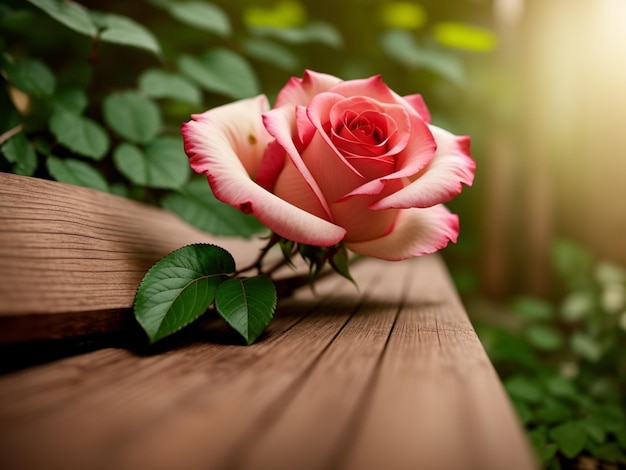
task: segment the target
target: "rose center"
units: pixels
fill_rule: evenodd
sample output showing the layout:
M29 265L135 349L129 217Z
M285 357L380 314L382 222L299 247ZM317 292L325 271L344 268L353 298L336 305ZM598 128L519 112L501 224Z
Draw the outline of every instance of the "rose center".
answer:
M343 137L347 138L351 137L363 143L377 145L385 140L386 130L386 123L383 119L382 124L385 128L384 130L378 121L381 120L372 119L371 113L358 114L352 111L347 111L344 117L343 127L339 134Z

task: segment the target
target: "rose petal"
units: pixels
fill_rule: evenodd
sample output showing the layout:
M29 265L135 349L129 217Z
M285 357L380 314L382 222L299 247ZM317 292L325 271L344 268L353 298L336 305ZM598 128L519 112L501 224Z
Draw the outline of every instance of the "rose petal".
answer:
M431 116L429 111L423 99L422 95L418 94L408 95L402 98L414 109L415 109L422 119L427 123L431 123Z
M278 108L286 105L290 106L307 105L311 99L320 93L328 91L333 87L342 82L342 80L332 75L320 73L309 70L305 70L302 78L292 77L288 83L281 89L277 96L274 108Z
M457 239L459 229L458 216L451 214L442 204L428 208L422 209L407 209L399 211L395 226L390 233L377 239L361 242L346 243L347 248L357 253L364 255L392 261L396 261L435 252L443 248L451 241L455 243Z
M306 211L319 217L330 221L325 209L315 196L312 190L305 180L302 174L295 167L291 159L287 158L284 167L281 172L272 191L276 196Z
M375 180L370 181L346 195L344 199L361 194L372 194L380 191L386 182L412 177L418 173L431 162L435 153L436 145L435 140L429 128L418 115L409 115L411 122L411 129L410 136L407 147L397 156L395 164L397 170ZM376 210L390 208L392 207L382 207L380 202L376 202L371 208ZM386 200L394 195L390 195Z
M317 183L326 201L330 204L340 199L364 183L365 179L355 171L352 165L345 163L345 159L340 155L333 145L328 143L318 132L314 136L310 144L302 155L302 159L306 166Z
M259 116L269 108L268 101L264 94L253 98L242 100L192 116L193 121L205 124L198 128L199 133L193 133L186 139L184 133L185 126L183 123L183 136L185 140L185 152L188 145L193 145L194 151L203 154L208 152L212 139L212 126L224 128L225 134L229 144L252 179L255 179L266 147L272 139L263 126ZM201 174L202 170L197 170L193 165L200 160L190 158L190 164L196 172Z
M194 120L183 124L182 131L186 152L189 157L191 166L196 172L205 174L217 199L234 206L246 213L252 213L265 225L280 236L297 242L322 246L328 246L338 243L345 235L344 229L296 207L262 188L251 179L263 156L264 145L256 145L267 142L271 137L264 131L260 114L267 106L265 96L240 101L213 109L201 115L192 116ZM256 143L249 138L251 131L255 137Z
M307 167L293 141L292 136L296 133L294 112L286 105L263 114L262 118L266 129L271 134L287 153L295 166L311 189L314 195L324 209L328 219L332 216L325 196L322 192L316 180Z
M413 182L400 191L385 198L373 205L371 209L405 208L414 207L428 207L438 204L447 202L456 196L461 192L463 184L471 186L475 171L475 161L470 157L469 137L459 137L435 126L429 126L437 144L437 149L433 158L429 165L415 178Z
M344 242L358 242L368 240L376 239L390 232L393 227L399 211L398 209L392 209L380 211L373 211L368 208L381 196L378 193L371 195L362 195L331 204L331 208L334 222L348 230ZM382 196L393 193L403 186L398 182L390 182L384 186Z
M382 80L381 75L376 75L368 78L351 80L342 82L333 87L329 90L334 93L339 94L345 97L364 96L382 103L394 104L405 104L398 95L391 91L387 85Z

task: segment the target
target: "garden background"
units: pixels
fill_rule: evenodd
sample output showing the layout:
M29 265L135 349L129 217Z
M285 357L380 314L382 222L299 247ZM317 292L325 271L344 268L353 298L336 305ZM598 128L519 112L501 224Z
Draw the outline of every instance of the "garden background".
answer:
M212 201L205 181L189 172L178 128L190 115L233 100L264 93L272 100L290 76L301 76L304 67L348 79L379 74L399 95L422 93L436 123L458 134L470 134L477 167L475 184L448 206L461 217L460 242L442 251L483 342L501 376L546 468L601 461L626 464L626 275L622 266L626 265L626 154L626 27L626 3L621 0L425 0L418 2L382 0L171 1L163 0L65 2L54 0L7 0L0 5L0 67L3 85L0 94L0 170L87 186L165 207L205 230L227 236L245 229L250 236L258 227L247 218L235 219L228 209Z

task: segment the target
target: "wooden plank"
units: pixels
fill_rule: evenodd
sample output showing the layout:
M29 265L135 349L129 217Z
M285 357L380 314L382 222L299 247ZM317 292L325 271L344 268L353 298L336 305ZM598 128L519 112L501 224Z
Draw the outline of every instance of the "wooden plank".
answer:
M253 260L260 246L258 242L250 242L227 238L210 237L187 224L169 212L106 193L50 181L0 173L0 344L122 330L133 322L128 310L132 305L136 289L144 274L154 262L175 249L191 243L216 243L232 252L240 265Z
M531 453L508 399L469 321L439 257L429 256L396 264L367 258L352 269L360 289L335 275L320 280L314 292L303 288L290 299L281 299L275 320L259 343L246 348L221 320L210 318L153 348L130 342L0 376L0 468L111 469L308 469L520 469L535 468ZM130 307L137 284L150 264L171 250L190 242L215 241L164 211L102 193L51 182L0 174L0 339L10 342L115 330L128 326ZM255 258L259 244L222 239L221 244L236 254L241 264Z
M390 263L369 259L353 267L360 289L331 276L320 281L317 297L306 288L281 303L269 333L260 343L247 347L219 343L219 325L210 324L156 356L120 349L106 349L0 377L0 468L89 468L282 469L305 468L342 469L418 468L455 469L535 469L528 445L502 388L454 292L440 258L431 256L400 263Z

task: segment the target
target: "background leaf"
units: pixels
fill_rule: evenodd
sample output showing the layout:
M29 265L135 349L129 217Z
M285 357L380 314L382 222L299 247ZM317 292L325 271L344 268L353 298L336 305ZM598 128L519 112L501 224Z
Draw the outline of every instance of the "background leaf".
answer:
M266 229L254 216L244 214L235 208L216 199L212 193L208 183L205 179L197 179L187 183L180 193L172 193L165 196L161 203L163 207L179 215L182 219L204 231L217 235L226 236L236 236L247 238Z
M79 115L83 113L88 104L88 99L84 90L76 87L68 87L56 91L53 98L53 103L55 107L59 107L65 110Z
M284 46L266 39L258 38L253 39L247 39L243 41L243 48L247 55L256 59L270 64L287 71L291 71L300 68L300 60L297 55Z
M568 458L572 458L579 454L584 448L587 441L587 433L583 425L577 421L568 421L554 428L550 432L550 436L555 442L563 454Z
M143 151L131 144L123 143L116 148L113 156L115 164L119 171L131 181L138 185L164 189L176 189L181 187L188 179L190 171L183 148L182 138L177 137L166 136L156 138Z
M243 336L248 344L252 344L269 324L274 314L277 303L277 296L275 286L267 276L258 276L253 278L241 279L230 279L221 284L217 290L215 301L217 311L226 321L232 327Z
M155 138L159 131L161 126L161 117L159 109L153 101L134 91L129 91L110 94L104 99L103 106L104 117L107 124L116 133L120 136L132 142L145 144Z
M563 335L556 329L550 326L542 325L531 325L526 332L526 337L532 346L539 350L548 351L554 351L560 349L563 343Z
M251 29L256 35L264 37L272 37L291 44L318 43L335 48L340 48L343 44L343 40L341 34L334 26L329 23L323 22L312 22L303 27L297 28L252 27Z
M37 156L33 148L24 135L22 131L14 136L2 145L1 150L5 157L9 162L14 163L13 170L14 173L25 176L32 176L37 168Z
M156 37L144 26L127 17L111 13L99 12L91 12L91 17L102 29L100 36L101 41L140 48L154 53L160 55L161 49Z
M62 159L53 156L49 156L46 161L47 168L50 174L58 181L66 183L96 189L102 191L108 192L109 188L106 179L94 168L87 163L80 160L68 158Z
M49 123L51 132L61 144L76 153L98 160L102 159L109 150L110 142L108 135L102 127L95 121L89 118L84 117L62 109L57 109L52 115Z
M71 29L85 35L93 37L97 34L97 29L90 17L89 10L80 4L73 1L45 0L27 0L32 4L44 11L54 19Z
M28 58L17 58L12 62L8 60L4 60L2 66L7 77L10 82L25 93L33 96L42 97L51 95L54 91L56 83L55 77L47 66L39 60Z
M217 246L205 244L196 244L183 247L171 253L156 263L145 275L138 289L134 304L134 315L152 342L168 336L184 327L204 313L214 300L216 288L224 281L226 275L235 271L235 262L229 252Z
M243 57L236 53L224 48L218 48L210 51L198 58L183 54L178 63L179 69L189 78L207 90L216 93L237 99L250 97L260 93L259 84L253 69Z
M210 3L198 1L191 1L187 2L173 3L168 8L173 17L189 25L214 34L224 37L229 36L231 32L231 28L229 19L222 9Z
M201 91L192 83L185 78L177 74L158 69L149 69L143 73L139 78L139 89L148 95L154 98L169 98L186 102L193 104L200 104L202 100Z

